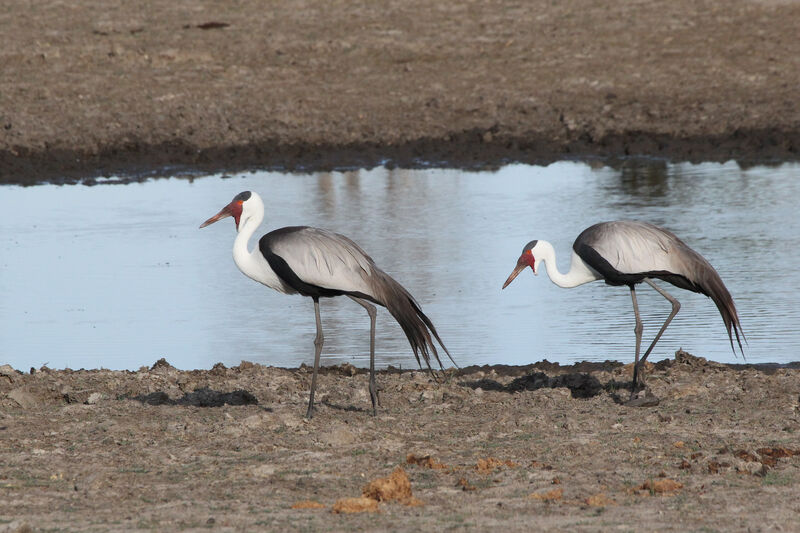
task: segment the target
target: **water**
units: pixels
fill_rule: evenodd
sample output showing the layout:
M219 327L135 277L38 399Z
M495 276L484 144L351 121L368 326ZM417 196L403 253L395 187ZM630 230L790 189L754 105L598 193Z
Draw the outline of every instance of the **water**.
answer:
M622 218L644 219L670 228L715 265L735 299L748 340L747 363L800 361L799 306L800 270L796 266L800 244L800 165L741 169L735 164L628 164L622 171L566 161L547 167L511 165L494 172L465 172L453 170L375 170L297 175L264 172L227 178L169 179L123 185L0 187L0 362L23 370L30 367L135 369L163 357L180 369L209 368L218 361L233 366L244 360L285 367L313 362L314 313L311 299L279 294L242 276L231 259L234 224L230 218L200 231L197 226L244 189L259 191L268 209L262 233L280 226L306 224L330 228L351 237L417 297L459 364L525 364L544 359L557 362L633 360L634 322L628 290L597 282L569 290L555 287L543 272L536 278L528 269L504 291L499 290L527 241L545 238L555 245L561 271L568 270L570 244L582 229L597 221ZM709 298L662 284L684 304L651 358L671 357L678 348L721 362L743 362L732 354L720 315ZM342 297L321 302L325 336L324 363L368 364L368 317L361 307ZM382 308L378 320L378 366L417 367L400 328ZM646 344L669 312L669 303L647 286L637 291L645 324Z

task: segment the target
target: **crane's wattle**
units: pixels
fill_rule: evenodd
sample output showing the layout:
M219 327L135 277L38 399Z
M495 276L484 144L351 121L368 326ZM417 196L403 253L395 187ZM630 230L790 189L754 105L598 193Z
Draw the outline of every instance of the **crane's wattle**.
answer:
M239 200L237 201L235 200L228 206L235 221L236 227L238 230L239 226L240 220L243 209L243 201Z
M531 268L534 274L538 274L536 270L536 260L533 254L531 249L526 249L521 255L518 261L518 265L520 265L523 269L528 266ZM534 243L537 241L533 241Z
M529 265L536 275L535 263L535 259L531 251L532 250L527 250L521 254L514 269L505 282L502 288L504 289Z
M207 220L199 227L202 228L214 223L224 218L231 216L234 218L237 229L238 229L241 216L243 209L243 201L234 199L231 203L222 208L218 213Z

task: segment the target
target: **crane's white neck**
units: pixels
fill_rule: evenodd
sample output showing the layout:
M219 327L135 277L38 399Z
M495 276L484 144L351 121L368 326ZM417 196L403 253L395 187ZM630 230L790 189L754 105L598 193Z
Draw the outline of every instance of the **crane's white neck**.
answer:
M253 213L243 212L237 229L238 233L233 245L233 257L237 266L244 274L253 279L259 280L259 276L251 253L248 248L248 243L251 237L263 220L263 209L257 210Z
M538 264L542 262L544 263L548 276L553 283L563 288L572 288L601 278L599 274L593 270L573 251L570 269L566 274L562 274L557 268L555 251L552 245L546 241L539 240L532 251L538 268Z

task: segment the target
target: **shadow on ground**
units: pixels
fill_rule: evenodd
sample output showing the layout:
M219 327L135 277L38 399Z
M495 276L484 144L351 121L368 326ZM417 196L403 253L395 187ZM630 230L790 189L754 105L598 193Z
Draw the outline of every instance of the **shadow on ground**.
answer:
M536 390L544 388L554 388L565 387L569 389L573 398L590 398L599 394L605 388L598 379L587 374L579 373L563 374L551 377L544 373L538 371L514 379L506 385L500 383L494 380L486 378L474 381L464 381L459 384L474 389L479 388L486 390L506 392L511 393L526 390Z
M148 405L175 405L205 407L219 407L225 405L232 405L236 406L245 405L257 405L258 401L254 395L244 390L236 390L231 392L225 393L206 388L202 388L190 393L185 393L183 397L176 399L171 399L166 392L160 391L131 397L127 395L121 399L132 399Z

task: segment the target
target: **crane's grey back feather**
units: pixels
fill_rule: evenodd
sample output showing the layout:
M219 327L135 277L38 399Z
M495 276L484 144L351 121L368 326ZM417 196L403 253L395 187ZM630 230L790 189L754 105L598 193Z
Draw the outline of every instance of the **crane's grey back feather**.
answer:
M374 262L358 245L345 236L317 228L302 226L279 228L266 234L259 240L259 247L265 257L272 255L280 257L300 280L309 285L336 290L342 293L357 292L368 294L369 287L367 281L373 272Z
M723 319L733 348L733 333L741 351L744 336L733 299L716 271L710 263L675 235L667 230L645 222L623 220L596 224L583 231L574 241L573 250L589 265L603 275L606 282L612 285L632 285L640 282L645 278L658 278L684 289L704 294L713 300Z
M429 318L425 315L409 292L390 276L377 267L371 257L352 240L342 235L323 229L304 226L296 226L277 229L264 235L259 242L259 249L271 267L286 285L302 295L317 298L347 294L366 299L385 307L400 325L408 339L418 363L421 367L420 354L431 370L430 355L434 356L440 367L444 369L431 335L452 359Z

